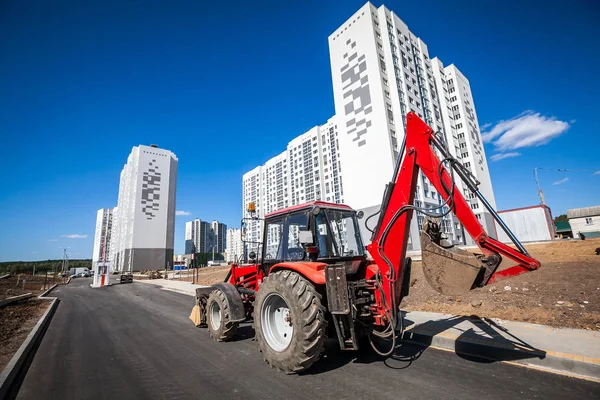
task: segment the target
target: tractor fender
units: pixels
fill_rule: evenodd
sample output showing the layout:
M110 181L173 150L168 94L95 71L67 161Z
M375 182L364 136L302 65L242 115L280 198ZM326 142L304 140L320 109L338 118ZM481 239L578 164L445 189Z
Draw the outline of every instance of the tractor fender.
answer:
M303 276L310 281L315 284L324 285L326 281L325 278L325 268L327 265L326 263L318 262L306 262L300 261L298 262L287 262L279 263L274 265L270 268L269 273L275 272L281 270L291 270L296 272Z
M232 322L238 322L246 320L246 311L240 294L237 290L235 286L230 283L224 282L222 283L218 283L209 287L201 288L196 288L196 299L207 298L212 291L219 290L224 293L230 312L229 320Z

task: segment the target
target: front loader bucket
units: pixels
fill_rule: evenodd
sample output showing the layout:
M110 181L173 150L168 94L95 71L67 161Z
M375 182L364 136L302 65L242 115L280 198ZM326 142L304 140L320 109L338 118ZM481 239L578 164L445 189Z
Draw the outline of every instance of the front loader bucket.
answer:
M422 266L425 277L429 285L439 293L447 295L459 295L467 292L474 287L474 284L483 267L481 262L476 255L467 251L451 246L448 247L442 246L439 231L435 222L426 221L424 225L424 229L421 235Z

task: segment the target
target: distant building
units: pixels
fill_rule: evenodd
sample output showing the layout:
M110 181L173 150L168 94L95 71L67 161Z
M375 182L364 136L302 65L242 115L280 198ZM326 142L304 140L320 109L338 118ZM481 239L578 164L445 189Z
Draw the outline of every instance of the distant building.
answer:
M172 268L173 263L174 233L176 190L178 159L173 152L153 146L140 145L133 148L121 173L118 200L118 207L113 222L114 228L112 254L112 269L129 272L150 269Z
M560 238L573 238L573 234L572 229L568 221L561 221L559 222L555 222L555 229L556 233L559 237Z
M227 238L226 235L227 229L227 225L214 220L211 224L211 228L213 237L213 247L215 247L215 253L224 253L226 249Z
M197 218L192 221L185 222L185 254L200 253L209 253L213 252L213 247L215 253L224 253L226 249L226 234L227 228L226 224L221 223L215 220L211 222L201 220Z
M241 239L241 229L230 228L227 230L226 241L227 245L226 252L226 262L238 262L243 258L244 254L244 250L243 243Z
M98 263L105 264L103 263L109 264L112 255L111 250L111 238L113 223L113 209L109 208L105 208L98 210L97 215L92 262L92 270L96 270Z
M600 206L595 206L591 207L574 209L567 210L567 215L574 237L578 238L580 233L584 234L586 238L595 238L600 237Z

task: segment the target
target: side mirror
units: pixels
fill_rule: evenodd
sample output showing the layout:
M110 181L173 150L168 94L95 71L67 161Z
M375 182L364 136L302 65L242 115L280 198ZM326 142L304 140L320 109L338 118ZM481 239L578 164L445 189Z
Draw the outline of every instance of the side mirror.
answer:
M249 254L249 259L253 260L256 259L256 253L253 251L252 250Z
M297 233L299 233L299 241L301 245L311 244L313 241L313 236L311 231L309 230L301 230Z
M361 210L357 212L357 217L358 219L362 219L364 216L364 212Z

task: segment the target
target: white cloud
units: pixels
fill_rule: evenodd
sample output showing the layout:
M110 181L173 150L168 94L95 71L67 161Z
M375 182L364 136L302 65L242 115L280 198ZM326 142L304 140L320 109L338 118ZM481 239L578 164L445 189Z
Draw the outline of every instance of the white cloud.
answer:
M597 171L592 175L600 175L600 170L598 171Z
M568 181L570 179L568 178L564 178L558 181L553 182L553 185L559 185Z
M501 151L510 150L526 147L539 146L547 143L556 137L566 132L571 125L567 122L557 120L556 117L547 117L532 111L525 111L525 112L511 119L498 122L489 130L482 132L482 138L485 143L493 143L496 148Z
M65 235L61 235L61 237L72 239L83 239L88 237L88 236L84 234L85 235L77 234L69 234Z
M519 152L511 152L507 153L503 153L495 154L490 157L491 161L499 161L503 159L517 157L521 155Z
M60 239L52 238L54 239L48 239L48 242L56 242Z
M32 254L37 254L37 251L33 251Z
M176 212L176 216L187 216L191 215L191 212L187 211L177 210Z

